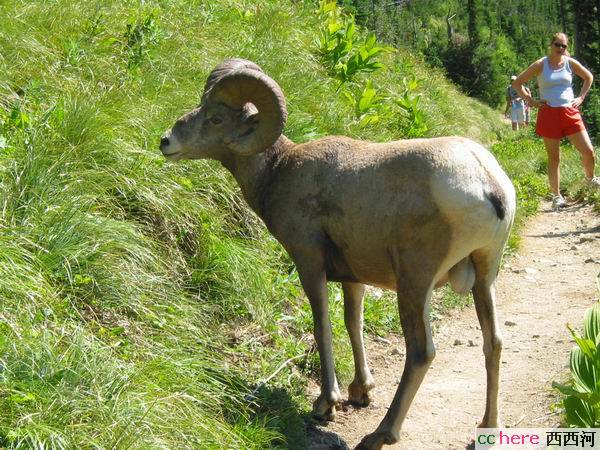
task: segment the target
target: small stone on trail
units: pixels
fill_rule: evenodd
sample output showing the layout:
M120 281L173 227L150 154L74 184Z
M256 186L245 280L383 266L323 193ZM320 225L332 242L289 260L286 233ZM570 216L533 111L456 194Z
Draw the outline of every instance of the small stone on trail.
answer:
M600 264L600 260L597 260L591 257L589 258L588 258L583 262L588 263Z
M595 239L591 237L581 237L579 241L578 242L579 244L589 242L591 242Z
M504 325L507 326L516 326L516 323L511 321L507 321L509 320L505 321Z
M457 339L454 342L454 346L464 345L463 344L463 342L461 340Z
M571 246L570 250L575 251L579 250L579 249L576 245L572 245L574 246Z
M473 340L469 340L468 342L468 346L471 347L475 347L476 345Z
M531 337L535 339L540 337L540 335L539 334L535 334Z
M376 341L383 344L387 345L391 345L391 341L388 340L384 338L377 336L373 339Z
M392 349L391 354L392 355L404 356L404 353L397 347L396 347Z
M553 260L541 257L534 260L534 261L539 262L544 264L548 264L550 265L555 264L555 260L554 262Z

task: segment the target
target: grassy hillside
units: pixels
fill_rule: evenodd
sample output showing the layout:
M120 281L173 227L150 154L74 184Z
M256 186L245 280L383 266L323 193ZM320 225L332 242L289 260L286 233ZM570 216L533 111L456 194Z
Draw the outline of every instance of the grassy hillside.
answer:
M234 182L217 163L202 161L168 165L156 149L161 134L179 115L197 105L206 76L224 57L238 56L254 60L285 89L290 115L285 134L300 142L328 134L343 134L374 140L403 138L407 120L388 111L378 123L364 126L319 59L316 41L324 23L313 2L224 0L120 1L6 1L0 4L0 448L253 448L302 446L302 414L309 409L303 394L307 376L314 374L318 363L310 334L313 323L290 260L244 204ZM411 79L410 95L421 96L420 109L427 127L423 135L461 134L489 143L498 140L506 130L497 112L463 96L442 77L405 52L393 52L381 57L387 68L371 75L383 96L401 96ZM398 327L395 303L386 297L367 302L367 330L383 334ZM338 289L330 288L340 375L346 381L351 370ZM527 171L521 162L539 150L533 143L530 152L518 155L519 144L514 144L515 171ZM291 358L295 358L263 388L254 386ZM536 177L522 192L540 182Z

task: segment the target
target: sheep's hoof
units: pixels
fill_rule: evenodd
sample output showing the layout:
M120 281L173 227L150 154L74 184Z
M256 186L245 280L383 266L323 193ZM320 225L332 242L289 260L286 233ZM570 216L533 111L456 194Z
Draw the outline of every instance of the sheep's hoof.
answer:
M479 428L503 428L503 426L502 422L498 420L492 421L488 420L484 418L481 423L476 427Z
M349 385L348 390L348 399L351 404L361 407L365 407L369 405L373 399L370 391L374 388L374 383L371 379L365 383L361 383L354 381Z
M312 416L316 419L322 421L333 421L335 418L337 409L341 409L341 395L338 390L327 395L322 392L313 404Z
M392 433L380 431L376 431L364 437L359 444L355 448L355 450L380 450L385 445L391 445L399 441L399 437L395 437Z

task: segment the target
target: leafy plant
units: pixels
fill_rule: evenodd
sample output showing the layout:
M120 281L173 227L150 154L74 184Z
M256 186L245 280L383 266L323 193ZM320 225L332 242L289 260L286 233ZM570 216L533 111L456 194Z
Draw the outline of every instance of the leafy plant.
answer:
M571 382L567 384L553 383L553 387L560 391L565 396L563 402L567 424L574 427L597 428L600 424L600 301L586 311L584 321L584 330L582 336L570 326L568 327L577 345L571 352L570 359Z
M331 2L321 1L320 4L319 13L325 17L325 23L318 40L319 51L326 65L331 69L337 66L340 61L351 51L354 45L353 41L356 29L354 19L343 16L335 1Z
M346 62L340 61L335 67L336 76L344 83L353 79L359 72L369 73L385 67L382 63L375 61L375 58L382 53L393 51L392 47L384 47L376 45L376 38L374 34L369 34L365 41L360 47L356 48L352 55L348 58Z
M363 43L358 44L354 41L359 37L353 15L345 15L335 2L321 0L319 12L324 18L324 26L318 40L319 51L326 66L332 75L339 79L342 84L353 80L360 73L370 73L386 66L376 60L376 57L384 53L394 51L391 47L377 45L377 39L375 34L368 34Z
M418 80L414 78L410 80L403 78L403 83L404 89L402 95L394 100L400 108L404 119L401 126L404 136L409 138L422 137L428 130L424 112L419 105L421 98L421 94L414 94L419 85Z
M347 100L352 106L359 124L362 127L378 123L383 116L387 116L391 113L385 108L384 99L373 85L372 81L368 80L363 89L359 89L356 93L345 89L342 93Z

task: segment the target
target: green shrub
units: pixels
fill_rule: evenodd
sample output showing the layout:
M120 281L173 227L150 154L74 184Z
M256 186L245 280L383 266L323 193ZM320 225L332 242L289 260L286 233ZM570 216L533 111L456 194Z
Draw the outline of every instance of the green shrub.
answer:
M354 80L357 74L373 72L385 66L380 62L376 61L377 57L384 53L393 51L394 48L377 45L377 37L373 34L368 34L362 43L357 43L356 40L361 38L356 26L354 17L346 14L337 5L336 1L321 0L318 13L322 16L324 21L323 28L318 40L318 49L324 63L330 73L339 80L341 84Z
M600 301L586 311L584 318L584 328L582 336L570 326L568 327L577 345L570 353L570 369L571 381L567 384L553 383L553 387L560 391L564 396L562 401L565 411L565 419L567 424L572 427L589 428L600 428Z
M415 93L419 86L419 80L414 78L409 81L404 77L402 81L404 89L400 96L395 98L396 104L400 107L402 120L400 122L400 128L404 137L411 138L424 137L428 129L428 127L424 110L420 106L421 95Z

